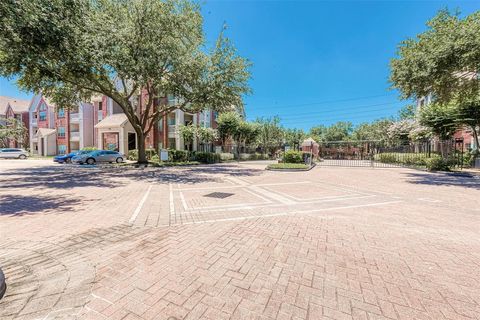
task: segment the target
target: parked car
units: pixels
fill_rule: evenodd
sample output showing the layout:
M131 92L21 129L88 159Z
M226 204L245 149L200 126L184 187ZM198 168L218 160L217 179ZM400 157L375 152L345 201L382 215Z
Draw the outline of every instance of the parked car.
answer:
M77 163L81 164L86 163L92 165L92 164L104 162L113 163L113 162L120 163L124 161L125 157L122 153L116 151L100 150L92 151L88 153L74 156L71 160L73 163Z
M92 152L92 150L87 151L85 150L79 150L81 151L72 152L68 154L55 156L53 160L54 162L61 163L71 163L74 156L80 155Z
M23 149L15 148L4 148L0 149L0 158L12 158L25 159L29 156L28 152Z

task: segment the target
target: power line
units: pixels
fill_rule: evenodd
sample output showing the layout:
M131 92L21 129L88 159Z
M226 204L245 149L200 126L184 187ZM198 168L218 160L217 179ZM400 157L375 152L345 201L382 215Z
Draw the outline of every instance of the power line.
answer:
M352 119L359 119L367 117L369 117L369 115L344 115L346 116L334 117L328 117L315 119L310 117L305 117L303 121L301 120L303 119L288 119L284 121L281 120L280 123L282 124L286 123L291 124L302 124L307 122L310 123L313 121L348 121ZM377 116L376 119L388 118L390 116Z
M377 104L358 106L356 106L348 108L337 108L329 110L316 111L304 113L297 113L290 115L285 115L277 114L281 119L286 118L294 118L297 116L310 116L327 114L332 113L338 114L338 111L344 111L349 110L346 114L354 113L353 114L359 113L379 111L386 110L392 110L392 108L390 107L386 108L382 108L354 111L356 110L351 110L349 109L356 108L360 108L380 106L390 105L391 106L398 104L403 103L399 101L400 102L394 102Z
M326 104L352 101L368 99L382 97L390 97L395 96L392 94L388 95L382 94L383 95L378 95L359 97L349 98L343 99L327 100L316 102L301 104L292 105L274 106L275 105L269 106L263 106L255 107L255 111L256 110L275 108L277 109L290 108L308 106Z

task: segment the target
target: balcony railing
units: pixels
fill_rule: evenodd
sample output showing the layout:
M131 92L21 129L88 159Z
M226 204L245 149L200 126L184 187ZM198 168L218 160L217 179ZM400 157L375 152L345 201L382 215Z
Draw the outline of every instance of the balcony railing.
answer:
M80 136L80 133L77 131L73 132L70 132L70 139L73 140L79 140Z
M78 122L79 120L79 113L70 113L70 121L73 121Z
M177 126L175 125L168 125L168 133L175 133L177 130Z

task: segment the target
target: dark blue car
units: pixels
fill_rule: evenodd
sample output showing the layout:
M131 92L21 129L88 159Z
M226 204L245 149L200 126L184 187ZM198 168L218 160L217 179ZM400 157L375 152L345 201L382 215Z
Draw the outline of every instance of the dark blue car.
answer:
M88 153L92 151L77 151L68 154L55 156L53 160L54 162L61 163L71 163L71 159L75 156Z

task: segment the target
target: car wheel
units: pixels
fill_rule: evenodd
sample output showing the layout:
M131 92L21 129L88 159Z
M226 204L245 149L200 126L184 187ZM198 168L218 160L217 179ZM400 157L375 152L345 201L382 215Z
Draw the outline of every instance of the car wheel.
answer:
M116 163L122 163L123 162L123 158L120 157L116 159Z
M22 155L19 156L19 159L26 159L27 157L27 156L22 154Z
M95 159L91 158L88 158L86 161L87 164L91 165L95 164Z

